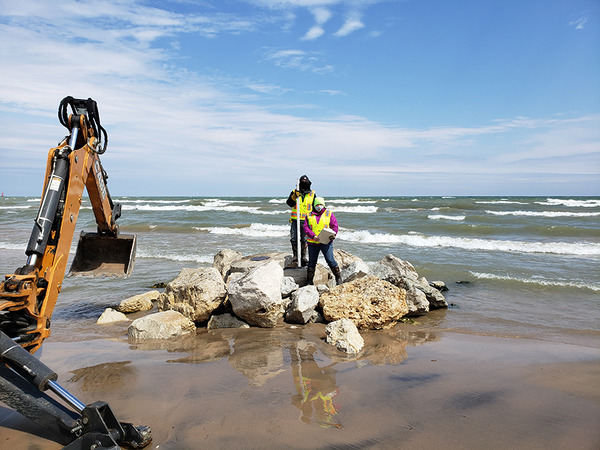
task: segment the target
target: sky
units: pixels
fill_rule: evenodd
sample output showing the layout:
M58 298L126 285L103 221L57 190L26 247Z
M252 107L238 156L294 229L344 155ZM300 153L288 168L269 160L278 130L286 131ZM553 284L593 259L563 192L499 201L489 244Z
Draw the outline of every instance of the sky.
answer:
M58 104L65 96L96 99L102 124L109 134L108 150L100 158L109 176L108 187L113 196L287 196L301 174L308 175L317 194L325 196L511 195L570 196L600 195L600 2L596 0L26 0L0 0L0 190L5 195L41 195L48 151L69 132L57 121Z

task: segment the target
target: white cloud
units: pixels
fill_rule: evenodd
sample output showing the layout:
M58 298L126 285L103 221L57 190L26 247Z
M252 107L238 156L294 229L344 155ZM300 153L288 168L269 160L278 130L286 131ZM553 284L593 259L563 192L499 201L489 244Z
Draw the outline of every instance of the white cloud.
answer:
M575 27L575 29L582 29L584 28L586 23L587 23L587 17L581 17L577 19L569 22L569 25Z
M269 49L264 52L264 59L274 62L273 63L278 66L287 69L294 69L302 71L310 71L319 74L328 73L334 70L331 65L323 64L321 61L321 55L317 52L310 52L297 49L275 50Z
M334 35L338 37L343 37L348 35L364 27L364 25L358 17L354 16L348 18L342 26Z

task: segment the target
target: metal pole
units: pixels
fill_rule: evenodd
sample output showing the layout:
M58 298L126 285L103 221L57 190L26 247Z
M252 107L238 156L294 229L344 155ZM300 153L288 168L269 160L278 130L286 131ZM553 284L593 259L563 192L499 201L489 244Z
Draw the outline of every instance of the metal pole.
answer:
M300 222L301 218L300 205L300 189L299 184L300 178L297 181L297 188L296 186L297 191L296 206L297 218L296 223L297 221L297 247L298 263L298 267L302 267L301 248L301 237Z

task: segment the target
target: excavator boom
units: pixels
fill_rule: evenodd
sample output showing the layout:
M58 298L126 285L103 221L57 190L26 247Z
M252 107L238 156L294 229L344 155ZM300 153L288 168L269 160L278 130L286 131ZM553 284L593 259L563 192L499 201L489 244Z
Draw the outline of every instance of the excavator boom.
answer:
M70 272L74 275L94 275L128 277L133 267L136 247L136 236L120 234L116 220L121 216L121 205L113 203L106 184L108 177L100 161L100 155L106 151L109 136L101 125L96 102L90 98L81 100L66 96L59 105L59 121L69 130L69 134L54 148L49 150L42 198L25 253L27 257L26 264L7 276L0 286L0 360L5 364L0 364L0 400L53 432L66 430L67 441L81 441L86 434L108 433L115 442L120 439L127 444L126 435L135 435L132 439L139 448L150 442L150 430L146 427L126 433L123 428L132 428L128 424L121 427L121 432L114 432L112 423L116 421L108 405L98 402L87 407L55 383L56 375L42 364L32 355L50 334L51 317L61 288L85 188L88 194L97 224L97 232L82 232ZM66 413L42 392L49 388L62 398L75 412ZM96 421L107 425L92 430L83 423L97 416L103 418ZM39 373L49 373L43 380L39 381ZM108 422L112 424L109 431Z

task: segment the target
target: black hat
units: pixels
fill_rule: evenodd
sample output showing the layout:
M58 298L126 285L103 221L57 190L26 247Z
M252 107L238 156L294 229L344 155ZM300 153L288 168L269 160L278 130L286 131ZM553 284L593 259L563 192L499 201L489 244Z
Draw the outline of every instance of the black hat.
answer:
M299 184L300 190L305 191L306 191L310 190L311 182L308 177L307 175L302 175L299 180Z

